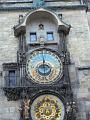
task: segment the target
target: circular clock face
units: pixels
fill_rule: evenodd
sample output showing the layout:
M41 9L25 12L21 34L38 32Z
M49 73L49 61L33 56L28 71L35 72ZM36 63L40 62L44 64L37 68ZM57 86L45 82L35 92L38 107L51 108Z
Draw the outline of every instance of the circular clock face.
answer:
M56 81L62 74L62 64L61 60L58 56L58 55L48 50L44 49L42 50L36 50L32 52L30 53L32 54L29 54L26 65L26 70L29 78L31 78L34 82L42 84L50 84L52 82Z
M59 98L53 95L47 94L46 95L42 95L35 99L31 106L31 116L33 120L64 120L64 116L65 112L64 104L62 102Z

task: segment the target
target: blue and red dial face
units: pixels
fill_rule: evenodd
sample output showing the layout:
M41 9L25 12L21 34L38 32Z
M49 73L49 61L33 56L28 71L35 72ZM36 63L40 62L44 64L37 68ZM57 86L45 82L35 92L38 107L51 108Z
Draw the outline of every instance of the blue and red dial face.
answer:
M34 82L42 84L49 84L56 81L61 75L62 73L63 66L61 60L58 56L58 55L48 50L44 49L42 50L36 50L32 52L28 55L26 66L26 70L29 78L31 78Z

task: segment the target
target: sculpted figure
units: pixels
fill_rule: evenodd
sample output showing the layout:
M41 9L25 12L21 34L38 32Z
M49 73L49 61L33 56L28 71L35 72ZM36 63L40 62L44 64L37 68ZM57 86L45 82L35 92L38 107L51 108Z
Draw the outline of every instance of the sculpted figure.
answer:
M27 120L29 118L30 112L30 99L25 99L23 103L24 103L24 107L23 105L24 109L23 113L25 120Z
M22 120L24 119L25 120L29 120L30 114L30 98L29 100L26 96L25 99L23 99L20 111L21 116Z

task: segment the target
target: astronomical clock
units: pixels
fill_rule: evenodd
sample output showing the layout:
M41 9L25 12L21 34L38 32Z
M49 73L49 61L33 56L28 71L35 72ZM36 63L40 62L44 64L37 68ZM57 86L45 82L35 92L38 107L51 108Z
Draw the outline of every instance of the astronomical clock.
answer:
M26 69L28 77L34 82L40 84L50 84L57 81L58 79L62 77L63 67L62 61L59 55L57 55L55 51L53 52L47 49L43 48L44 49L39 49L35 50L28 55L26 66Z
M20 41L19 44L19 49L17 52L17 63L10 63L3 64L4 70L8 71L8 76L5 77L9 79L5 81L7 86L4 89L7 96L9 100L19 100L20 98L21 105L19 110L20 114L20 120L76 120L74 114L76 111L76 106L73 97L70 81L69 75L68 66L70 63L70 58L69 53L67 49L66 42L66 35L68 35L70 28L70 26L66 24L62 23L56 14L52 13L52 12L45 9L38 9L28 14L27 13L27 17L23 19L24 23L22 22L14 28L14 32L16 37L18 37ZM31 31L31 25L36 18L42 20L39 18L45 17L44 13L46 16L45 20L47 17L52 17L49 19L54 21L56 26L55 31L57 28L58 32L56 33L52 28L52 32L47 32L43 30L47 30L43 24L43 22L37 25L35 29L37 29L37 33L33 32L29 33L29 37L28 36L29 26L27 27L28 22L32 22L30 23L30 27ZM27 43L28 39L30 36L30 43ZM35 19L32 21L32 20L35 16ZM43 32L45 36L43 38ZM51 25L50 27L49 31L51 29ZM58 38L57 40L53 38ZM38 37L35 35L39 35ZM47 38L46 40L46 36L47 34Z
M56 91L53 91L53 86L55 85L57 88L57 84L61 81L62 81L61 79L63 75L63 57L56 51L52 49L42 47L34 50L27 54L26 69L27 76L28 80L34 82L32 83L36 83L39 87L39 85L45 87L45 89L41 89L39 90L43 92L41 92L39 96L39 93L38 96L34 98L33 103L32 101L30 112L32 120L64 120L65 114L65 105L64 107L63 99L60 99L60 96L55 94ZM52 89L48 88L51 86L52 86ZM52 91L54 92L49 92Z

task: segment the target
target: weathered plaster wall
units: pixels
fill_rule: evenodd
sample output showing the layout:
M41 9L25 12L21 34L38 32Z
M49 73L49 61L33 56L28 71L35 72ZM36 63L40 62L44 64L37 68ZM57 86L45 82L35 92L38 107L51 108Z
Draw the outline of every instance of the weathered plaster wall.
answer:
M0 12L0 72L2 72L3 71L2 66L3 63L14 62L18 61L17 60L17 55L18 43L18 39L14 37L14 33L13 29L14 25L16 25L18 22L18 18L19 14L22 14L22 12ZM19 109L20 105L18 100L17 102L7 101L6 95L5 97L3 90L1 89L4 85L4 80L3 76L0 76L0 120L18 120L19 118Z
M63 16L63 20L64 20L72 26L70 32L70 33L67 37L67 43L68 49L70 53L71 60L70 71L70 76L73 90L74 94L78 100L79 110L79 115L78 119L81 120L87 120L86 115L87 114L90 112L90 80L90 69L78 69L80 68L84 68L84 67L88 68L90 65L90 34L88 22L86 11L82 10L77 10L75 11L66 11L62 12Z
M87 13L88 22L89 26L89 31L90 29L90 9Z

